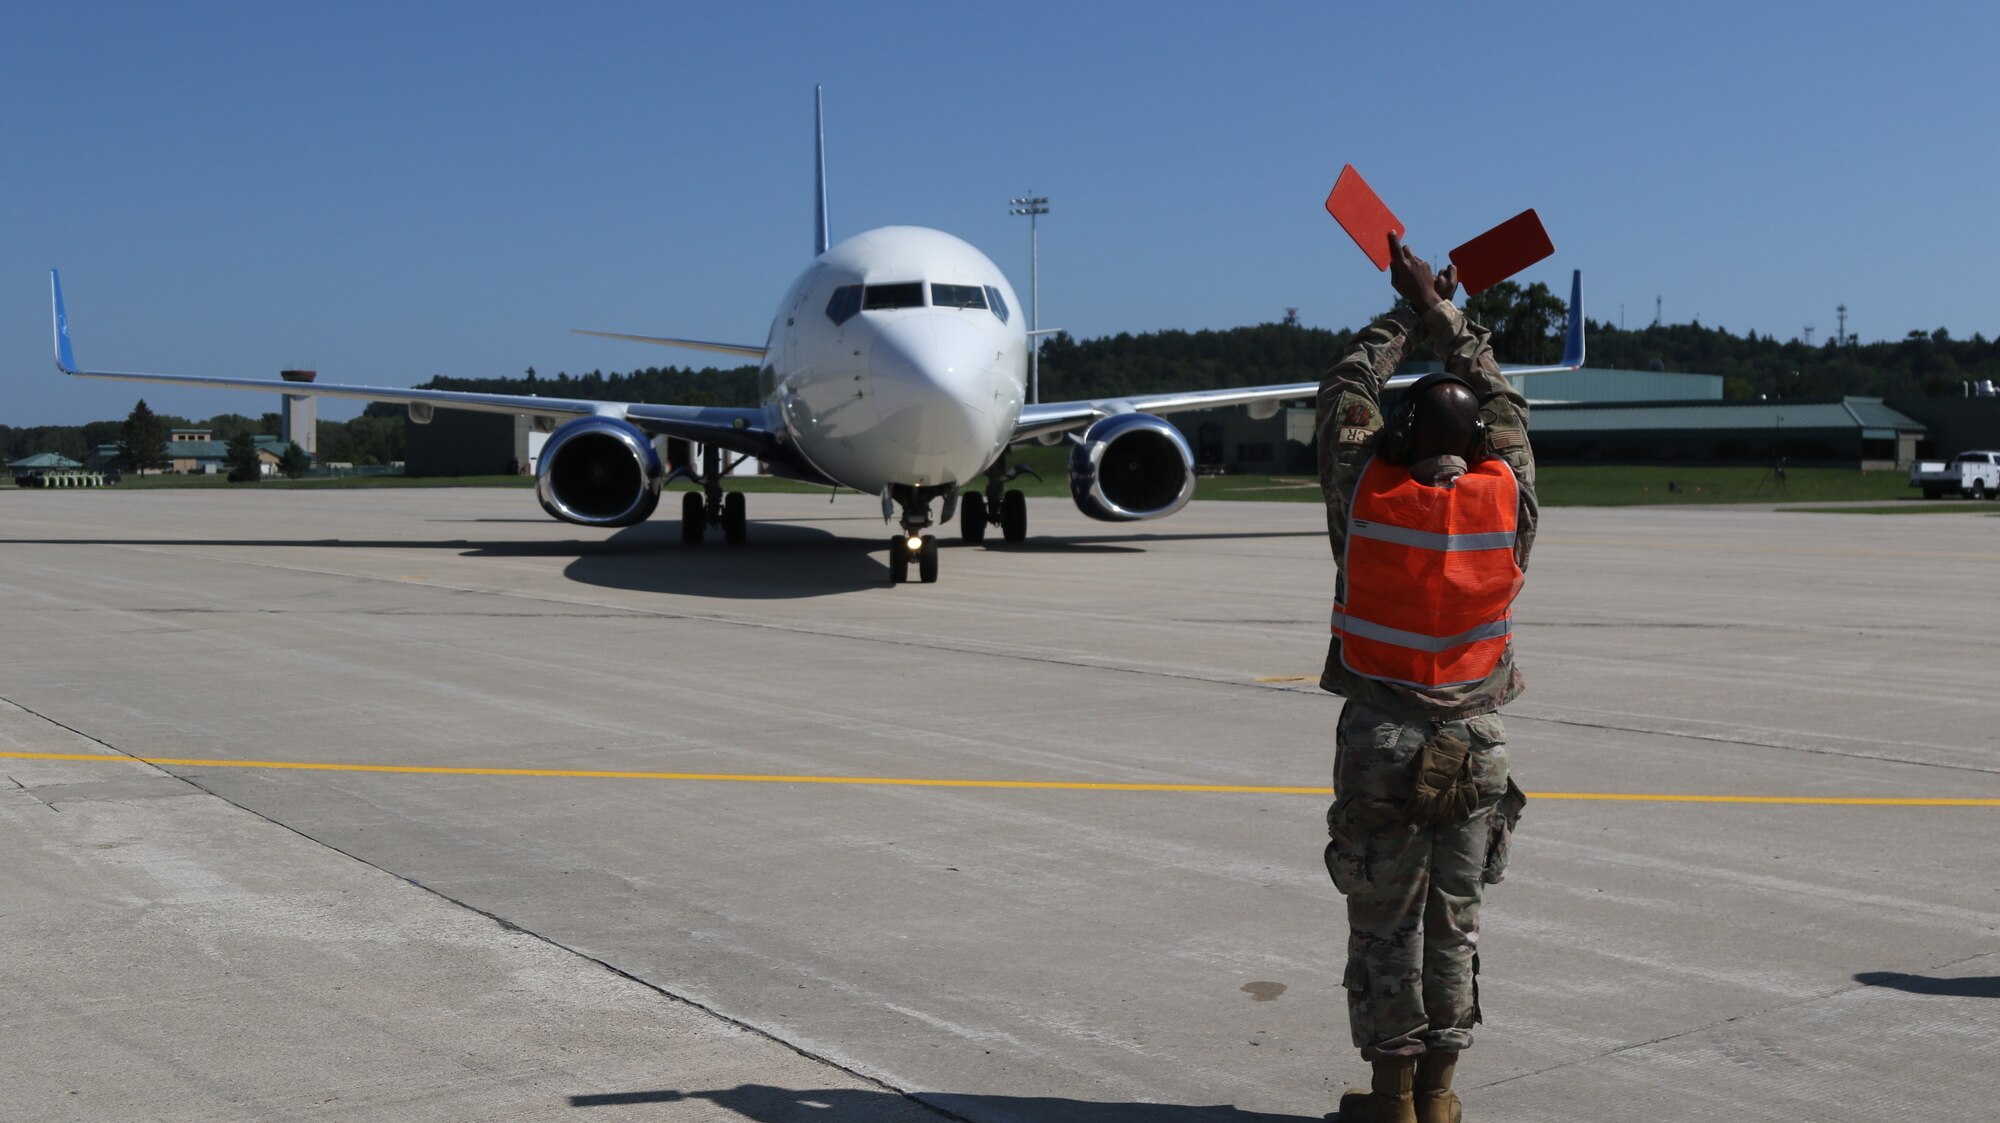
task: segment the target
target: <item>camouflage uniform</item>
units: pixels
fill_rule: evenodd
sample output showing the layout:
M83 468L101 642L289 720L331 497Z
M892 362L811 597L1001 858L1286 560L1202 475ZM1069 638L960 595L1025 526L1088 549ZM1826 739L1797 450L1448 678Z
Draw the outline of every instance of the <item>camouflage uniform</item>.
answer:
M1338 722L1334 802L1328 813L1327 868L1347 904L1350 931L1345 979L1353 1041L1368 1061L1467 1048L1479 1017L1477 935L1483 885L1502 878L1513 825L1525 800L1509 776L1504 731L1496 709L1518 695L1523 685L1510 646L1486 680L1465 686L1423 690L1366 678L1345 669L1338 635L1333 636L1320 686L1348 698ZM1404 310L1385 317L1367 328L1320 384L1317 423L1319 466L1334 554L1343 557L1352 492L1383 425L1380 388L1414 347L1416 328L1423 326L1443 357L1471 360L1471 382L1489 433L1490 450L1513 468L1521 493L1515 558L1525 569L1537 522L1533 458L1527 438L1527 403L1497 371L1485 329L1469 321L1447 301L1418 316ZM1414 825L1405 809L1415 790L1417 754L1432 737L1464 745L1478 806L1468 821L1438 826ZM1443 457L1445 477L1465 469L1455 457ZM1334 599L1345 602L1344 573Z

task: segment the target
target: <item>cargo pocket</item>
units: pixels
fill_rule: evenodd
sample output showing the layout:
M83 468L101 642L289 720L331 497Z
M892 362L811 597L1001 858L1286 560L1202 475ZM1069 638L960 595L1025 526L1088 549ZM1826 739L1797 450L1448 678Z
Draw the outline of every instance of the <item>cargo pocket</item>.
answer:
M1327 818L1330 840L1325 849L1324 858L1328 872L1338 891L1344 896L1368 891L1373 886L1369 876L1366 845L1355 824L1356 800L1335 801L1329 809Z
M1490 812L1487 851L1481 879L1485 884L1497 884L1503 880L1509 860L1512 835L1526 804L1526 796L1509 775L1503 796Z

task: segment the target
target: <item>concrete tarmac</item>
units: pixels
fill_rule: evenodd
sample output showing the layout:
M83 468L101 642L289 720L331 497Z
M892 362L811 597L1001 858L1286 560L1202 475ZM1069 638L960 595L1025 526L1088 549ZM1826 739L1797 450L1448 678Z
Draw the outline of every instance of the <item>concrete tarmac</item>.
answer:
M945 549L938 585L887 585L884 529L872 497L751 496L751 543L682 547L672 518L613 533L553 524L519 490L302 491L0 492L0 839L0 1115L10 1119L501 1119L1139 1121L1317 1120L1365 1070L1347 1040L1341 979L1344 914L1319 862L1337 699L1316 690L1333 570L1315 505L1204 503L1157 524L1097 525L1060 500L1032 501L1028 543ZM2000 522L1970 503L1965 515L1865 516L1735 508L1549 510L1516 621L1530 691L1506 713L1516 775L1532 797L1506 882L1489 892L1481 954L1485 1025L1459 1067L1461 1095L1481 1123L1618 1119L1987 1120L2000 1102L2000 1074L1981 1060L2000 1033L2000 709L1994 698Z

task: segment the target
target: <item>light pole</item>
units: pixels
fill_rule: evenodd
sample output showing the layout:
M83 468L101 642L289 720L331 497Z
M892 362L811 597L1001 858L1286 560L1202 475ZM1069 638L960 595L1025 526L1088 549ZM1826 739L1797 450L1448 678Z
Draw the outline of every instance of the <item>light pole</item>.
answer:
M1029 403L1039 403L1038 370L1038 359L1040 339L1038 313L1038 216L1049 213L1048 199L1044 197L1021 197L1010 200L1012 215L1027 215L1031 221L1031 278Z

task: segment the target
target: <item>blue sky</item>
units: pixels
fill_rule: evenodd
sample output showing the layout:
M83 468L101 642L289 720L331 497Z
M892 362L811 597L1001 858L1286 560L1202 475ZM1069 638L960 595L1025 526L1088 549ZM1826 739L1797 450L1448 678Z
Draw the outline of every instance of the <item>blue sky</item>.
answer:
M897 222L940 227L981 246L1027 293L1028 228L1005 204L1030 189L1053 200L1042 226L1041 322L1082 336L1273 322L1295 305L1308 325L1354 326L1388 305L1389 289L1319 206L1343 162L1356 163L1432 256L1531 205L1545 218L1558 254L1523 277L1560 287L1581 267L1591 316L1643 326L1660 295L1666 318L1788 336L1833 330L1837 304L1864 341L1944 326L1956 336L2000 333L2000 238L1995 9L1976 4L1791 6L1750 2L1723 5L1216 3L922 4L40 4L15 6L0 44L0 379L0 424L71 423L124 416L141 387L61 379L49 361L46 269L61 266L80 360L97 367L267 377L286 365L317 366L323 380L407 386L431 377L705 363L702 355L571 336L572 326L760 342L779 294L810 256L812 85L826 85L833 234ZM155 409L195 416L275 408L261 395L147 392Z

